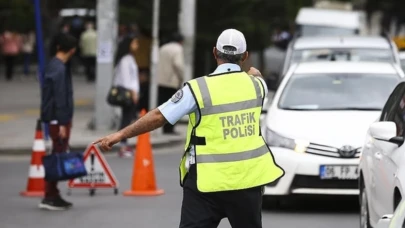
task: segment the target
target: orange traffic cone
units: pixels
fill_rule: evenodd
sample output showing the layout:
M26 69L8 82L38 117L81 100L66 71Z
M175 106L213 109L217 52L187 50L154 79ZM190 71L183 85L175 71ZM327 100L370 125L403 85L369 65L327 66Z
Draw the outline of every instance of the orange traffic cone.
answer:
M154 165L152 153L152 147L150 141L150 133L146 133L139 136L136 147L136 155L134 160L134 164L132 178L132 182L131 189L123 193L124 196L155 196L159 195L164 194L164 190L157 189L154 169ZM141 112L141 116L145 115L147 111L143 110Z
M32 197L42 197L44 194L44 180L45 172L44 168L42 164L42 158L45 154L45 144L43 136L42 128L42 124L40 120L38 120L37 123L35 137L32 151L31 162L29 170L29 174L26 191L20 193L21 196Z

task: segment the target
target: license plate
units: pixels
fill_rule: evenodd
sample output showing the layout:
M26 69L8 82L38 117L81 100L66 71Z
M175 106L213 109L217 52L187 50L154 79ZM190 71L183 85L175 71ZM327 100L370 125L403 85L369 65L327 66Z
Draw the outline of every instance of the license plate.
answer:
M358 166L342 165L321 165L320 168L320 178L323 179L340 179L344 180L348 179L350 180L357 179L358 177Z

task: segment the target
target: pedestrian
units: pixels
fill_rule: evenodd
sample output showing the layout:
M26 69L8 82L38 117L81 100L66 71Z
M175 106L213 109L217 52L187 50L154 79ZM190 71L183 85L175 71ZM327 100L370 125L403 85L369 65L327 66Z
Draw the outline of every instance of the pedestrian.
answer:
M139 74L138 67L136 62L135 55L139 47L138 39L136 36L130 37L128 36L122 40L118 47L117 54L115 60L115 76L113 82L114 86L120 86L131 91L133 103L132 105L128 106L121 107L122 112L121 118L120 129L124 128L131 124L132 121L136 119L137 113L136 105L138 104L140 89ZM120 149L118 155L121 157L132 157L132 152L128 145L126 137L121 140Z
M87 81L92 83L95 79L95 73L96 75L95 69L96 65L97 43L97 33L92 22L88 22L86 25L86 31L82 33L81 37L80 38L80 45L82 57L85 66L86 72Z
M35 32L31 29L23 35L22 43L23 42L22 50L24 57L24 72L25 76L28 76L30 73L30 64L32 56L34 50L34 46L36 41Z
M51 57L55 56L57 51L57 45L59 37L64 35L66 34L70 34L71 29L69 24L65 22L63 22L59 29L59 31L53 36L49 46L49 53Z
M49 48L49 53L51 57L54 57L56 55L57 49L57 45L59 41L60 37L64 37L67 34L71 34L71 28L69 24L65 22L63 22L59 29L58 33L54 35L50 43ZM72 63L71 59L65 64L69 72L70 70L71 72L71 67Z
M267 87L259 71L252 67L247 74L241 70L241 64L247 59L248 55L246 42L243 34L235 29L229 29L222 32L213 51L214 56L218 65L217 69L210 75L190 80L179 90L166 103L151 111L134 123L122 130L95 141L94 144L99 144L102 150L110 150L112 146L124 138L130 138L153 130L161 127L168 122L173 124L188 114L190 119L185 149L180 165L180 183L183 188L183 199L181 211L180 228L217 228L222 219L227 217L233 228L262 228L261 214L263 186L280 178L284 175L284 170L277 165L270 150L261 134L260 125L260 118L263 102L268 92Z
M165 44L160 48L159 53L159 62L157 68L158 97L158 104L161 105L167 101L181 86L183 82L184 78L184 54L182 44L183 40L183 36L177 33L172 35L171 41ZM163 134L177 134L174 130L174 125L167 123L163 128Z
M11 30L5 30L3 34L0 37L0 42L2 50L2 53L4 57L4 61L6 70L6 79L7 81L11 81L13 79L14 73L15 62L17 57L20 53L22 47L22 43L21 38L16 32L12 32Z
M52 153L63 153L68 151L70 132L72 126L72 122L74 107L72 77L66 63L69 61L76 51L77 39L68 34L65 34L60 36L57 42L57 49L56 54L49 62L44 75L44 83L41 95L41 120L46 123L49 123L49 132L52 143ZM63 210L71 207L72 203L68 202L61 198L57 186L57 182L45 182L45 197L39 205L40 209L57 210Z

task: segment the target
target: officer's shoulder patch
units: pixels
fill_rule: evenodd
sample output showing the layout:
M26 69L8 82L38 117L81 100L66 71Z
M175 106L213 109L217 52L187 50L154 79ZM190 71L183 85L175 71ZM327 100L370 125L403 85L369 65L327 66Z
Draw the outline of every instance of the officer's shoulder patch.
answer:
M180 101L183 96L183 92L182 89L180 89L172 96L171 101L174 103L178 103L176 102Z

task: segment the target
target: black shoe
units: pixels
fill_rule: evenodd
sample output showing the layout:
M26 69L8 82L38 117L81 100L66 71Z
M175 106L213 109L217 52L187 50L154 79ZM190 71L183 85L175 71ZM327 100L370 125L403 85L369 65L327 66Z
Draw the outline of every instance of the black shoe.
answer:
M54 211L65 210L69 208L68 203L63 201L60 199L44 199L39 205L38 207L41 209L52 210Z
M63 205L68 208L72 207L73 205L73 204L67 201L66 201L60 197L58 198L60 199L58 199L62 205Z

